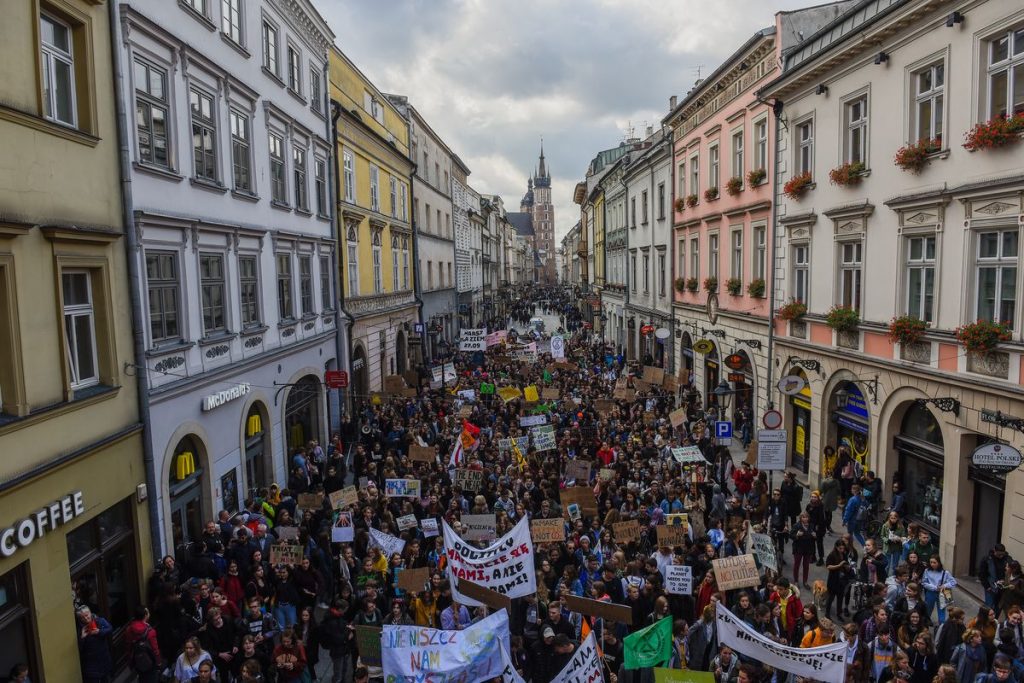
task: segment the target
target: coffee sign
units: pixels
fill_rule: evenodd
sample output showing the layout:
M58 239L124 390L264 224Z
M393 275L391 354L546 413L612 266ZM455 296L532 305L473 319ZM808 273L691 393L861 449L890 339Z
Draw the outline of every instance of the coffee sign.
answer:
M1007 444L987 443L976 448L971 455L972 465L977 468L996 473L1007 473L1021 466L1024 457L1019 450Z
M20 548L25 548L48 532L67 524L86 512L82 491L76 491L47 505L23 519L15 521L9 526L0 530L0 557L10 557Z

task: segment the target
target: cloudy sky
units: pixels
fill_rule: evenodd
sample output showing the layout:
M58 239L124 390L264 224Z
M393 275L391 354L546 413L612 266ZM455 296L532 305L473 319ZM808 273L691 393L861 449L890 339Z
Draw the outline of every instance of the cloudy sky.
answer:
M517 210L529 175L537 161L541 135L552 175L557 239L561 238L580 217L572 200L572 190L596 152L617 145L631 126L642 138L645 125L659 125L672 94L682 95L693 85L699 65L706 76L757 30L773 23L773 8L783 10L819 4L808 0L614 0L314 0L336 34L336 43L382 91L408 95L416 108L471 169L470 185L483 194L501 194L508 209Z

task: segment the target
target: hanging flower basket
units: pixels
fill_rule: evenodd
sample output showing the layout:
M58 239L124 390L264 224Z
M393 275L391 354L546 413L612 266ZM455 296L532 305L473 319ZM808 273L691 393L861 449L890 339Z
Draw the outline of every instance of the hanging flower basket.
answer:
M981 354L987 353L996 347L999 342L1009 341L1012 337L1012 331L1009 322L995 322L980 319L956 328L955 333L960 344L969 352Z
M718 289L718 280L716 276L712 276L704 279L703 283L703 287L705 291L709 293L716 292Z
M727 193L731 196L737 196L743 191L743 180L738 176L734 176L727 181L726 188Z
M888 336L891 342L898 343L904 346L915 344L919 341L927 329L928 325L926 322L912 316L899 316L892 318L889 325Z
M740 296L742 289L742 280L738 278L731 278L726 281L726 289L728 293L732 296Z
M709 187L704 193L704 199L709 202L715 200L719 197L719 192L718 187Z
M792 321L801 319L807 312L807 307L805 303L796 299L792 299L779 308L777 316L779 319Z
M929 156L941 150L941 138L923 139L898 149L894 158L894 163L903 170L916 174L920 173L930 160Z
M758 278L753 280L748 284L747 291L750 296L760 298L764 296L766 288L765 280L761 278Z
M674 281L674 286L675 290L681 293L685 291L687 282L684 278L676 278Z
M1000 116L985 122L977 124L965 134L965 140L963 147L971 151L997 148L1012 145L1020 142L1022 133L1024 133L1024 113L1018 113L1012 117Z
M699 282L697 278L688 278L686 281L686 288L688 292L695 293L699 290Z
M860 162L846 163L836 168L832 169L829 173L830 182L835 185L845 187L857 185L861 182L865 168L864 164Z
M686 205L684 198L680 197L675 200L674 205L676 212L681 212L685 209Z
M813 183L812 175L808 172L806 172L793 177L785 183L783 190L785 195L792 200L800 200L807 192Z
M691 194L686 197L686 206L690 208L695 207L698 203L699 199L697 194Z
M753 169L747 173L747 180L750 186L755 187L761 185L766 179L766 170L762 167L757 169Z
M853 308L842 306L833 306L827 314L825 322L830 328L839 332L848 332L856 330L860 320L858 312Z

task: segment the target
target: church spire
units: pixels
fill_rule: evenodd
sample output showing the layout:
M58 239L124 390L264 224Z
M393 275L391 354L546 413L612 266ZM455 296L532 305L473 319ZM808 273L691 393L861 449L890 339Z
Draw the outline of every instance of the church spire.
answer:
M544 152L543 147L543 138L541 137L540 153L539 160L539 169L538 173L539 177L548 177L548 174L546 168Z

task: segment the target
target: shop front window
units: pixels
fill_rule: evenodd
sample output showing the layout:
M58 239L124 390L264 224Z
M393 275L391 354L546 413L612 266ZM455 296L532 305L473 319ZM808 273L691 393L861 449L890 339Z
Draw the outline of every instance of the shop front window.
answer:
M288 446L290 451L305 446L310 440L319 439L321 426L320 403L321 392L319 382L315 377L307 376L298 381L289 393L285 410L285 419Z
M200 538L204 521L207 517L204 513L202 503L202 484L203 472L198 441L193 436L187 436L180 441L171 460L168 476L170 499L172 538L174 550L180 555L187 544Z
M33 623L34 610L28 588L27 562L0 576L0 644L0 672L7 673L17 664L23 663L28 665L33 676L38 675L38 654L36 648L37 640Z
M908 409L902 421L900 433L896 438L896 445L900 455L900 472L907 500L907 517L922 524L934 533L938 532L941 525L943 498L943 456L943 442L940 425L925 405L912 404Z

